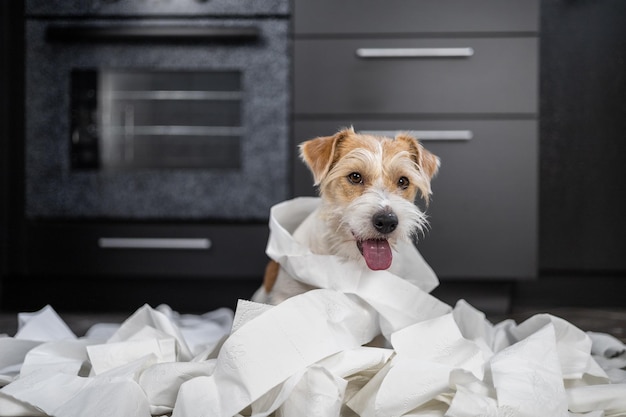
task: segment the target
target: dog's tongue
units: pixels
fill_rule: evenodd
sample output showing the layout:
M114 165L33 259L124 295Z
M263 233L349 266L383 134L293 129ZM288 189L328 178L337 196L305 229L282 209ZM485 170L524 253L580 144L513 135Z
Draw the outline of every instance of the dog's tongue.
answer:
M371 239L362 241L362 252L365 260L368 266L371 270L384 270L390 268L392 261L392 256L391 249L387 240L381 240Z

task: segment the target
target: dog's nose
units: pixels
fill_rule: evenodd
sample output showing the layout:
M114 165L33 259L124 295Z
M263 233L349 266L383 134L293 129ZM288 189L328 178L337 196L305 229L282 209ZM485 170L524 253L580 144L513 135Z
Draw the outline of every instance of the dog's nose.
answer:
M374 228L379 232L383 234L388 234L394 231L398 224L398 219L395 213L391 211L382 211L375 214L372 220Z

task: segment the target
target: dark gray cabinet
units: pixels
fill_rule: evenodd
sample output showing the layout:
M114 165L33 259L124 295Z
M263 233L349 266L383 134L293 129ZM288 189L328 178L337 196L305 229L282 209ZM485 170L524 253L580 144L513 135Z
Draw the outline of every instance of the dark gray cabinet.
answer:
M120 223L98 224L94 222L86 223L36 223L29 224L28 233L31 240L26 256L27 273L34 275L56 275L101 277L120 276L148 280L156 278L196 279L219 278L241 279L260 276L267 260L262 250L248 252L247 247L264 248L269 232L266 224L186 224ZM245 251L245 262L240 261Z
M496 34L535 35L539 28L539 0L422 0L418 1L396 0L343 0L339 2L335 0L295 0L295 23L294 30L297 36L339 35L352 36L365 34L386 37L391 36L422 35L430 37L437 36L446 36L451 33L481 33Z
M520 113L533 115L537 113L538 93L537 88L527 88L538 84L538 49L537 38L453 38L402 38L385 39L375 38L343 39L298 39L295 44L295 113L308 115L359 114L393 115L404 114L435 114L439 115ZM398 55L421 52L432 56L411 58ZM388 58L367 56L369 54L399 54ZM454 54L457 49L457 55L439 57L434 54L443 53Z
M312 137L330 134L344 126L354 126L355 130L393 134L397 131L413 131L442 161L440 174L433 181L433 198L428 210L431 227L417 247L442 279L529 279L537 275L538 173L538 49L539 1L433 1L407 2L395 1L382 3L373 1L313 2L296 0L294 11L294 145ZM294 161L296 176L296 194L312 194L311 179L300 162Z

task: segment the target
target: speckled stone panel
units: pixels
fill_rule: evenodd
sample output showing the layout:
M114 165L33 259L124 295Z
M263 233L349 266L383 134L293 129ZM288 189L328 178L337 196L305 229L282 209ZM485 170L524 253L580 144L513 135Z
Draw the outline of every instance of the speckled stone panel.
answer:
M267 218L272 205L288 197L288 138L289 82L288 23L286 19L267 18L238 20L202 19L193 20L193 25L254 25L260 29L261 35L257 41L238 43L118 43L104 44L45 42L46 20L28 20L26 28L27 53L26 62L26 209L28 218L200 219L214 219L259 220ZM70 70L82 68L228 70L241 70L244 95L242 102L243 137L241 170L151 170L129 171L74 171L70 169ZM164 20L136 20L135 24L188 24L184 20L168 19ZM93 24L122 23L114 19L106 21L90 21ZM71 24L71 21L54 21L55 24Z

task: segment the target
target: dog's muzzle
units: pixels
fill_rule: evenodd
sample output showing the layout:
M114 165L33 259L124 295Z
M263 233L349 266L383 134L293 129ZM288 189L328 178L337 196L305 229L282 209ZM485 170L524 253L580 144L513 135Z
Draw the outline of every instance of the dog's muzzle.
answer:
M386 270L391 266L392 260L392 254L390 246L385 236L393 232L398 227L398 217L392 210L383 210L375 214L372 218L372 227L380 234L380 238L371 239L357 240L357 246L364 258L369 268L373 270Z

